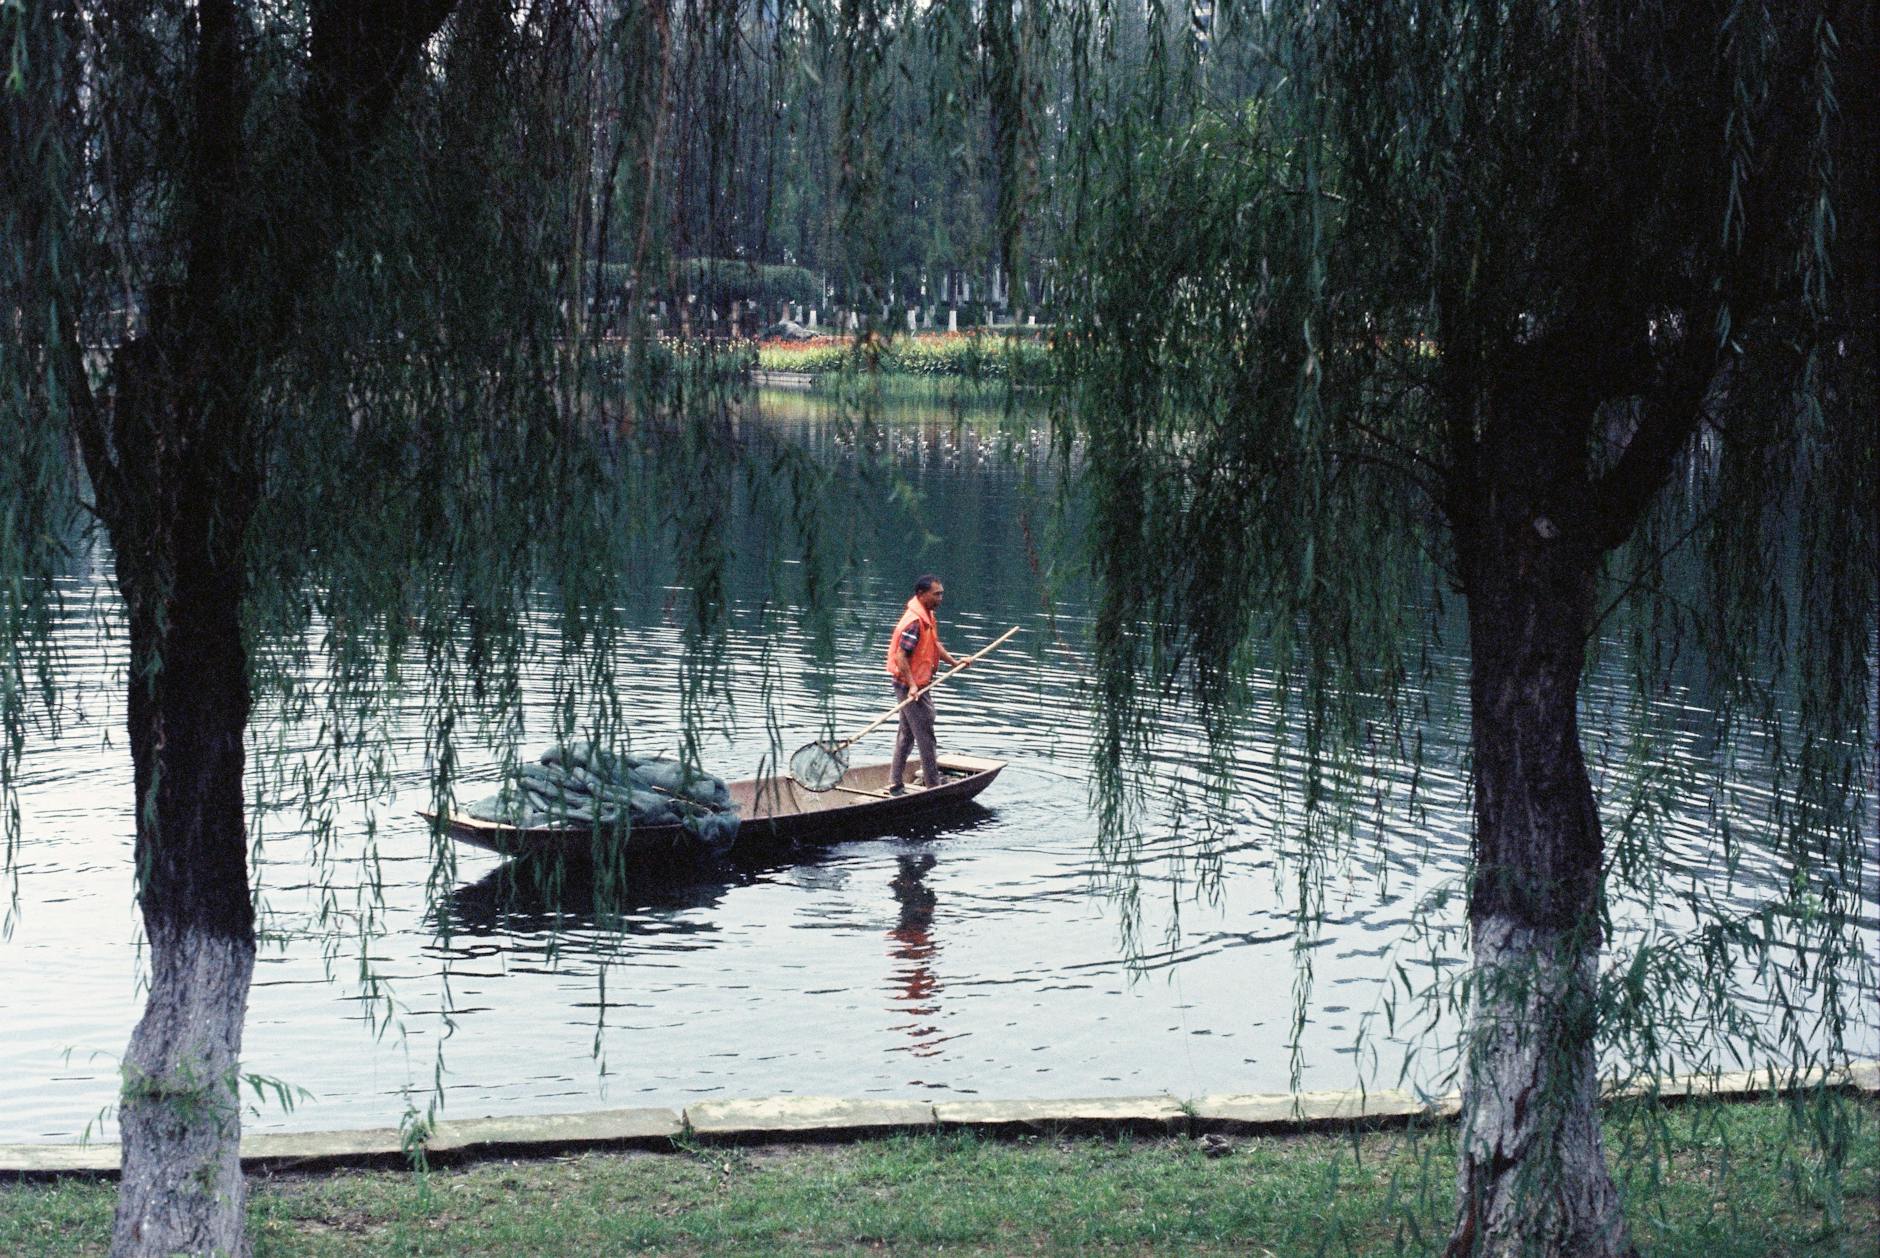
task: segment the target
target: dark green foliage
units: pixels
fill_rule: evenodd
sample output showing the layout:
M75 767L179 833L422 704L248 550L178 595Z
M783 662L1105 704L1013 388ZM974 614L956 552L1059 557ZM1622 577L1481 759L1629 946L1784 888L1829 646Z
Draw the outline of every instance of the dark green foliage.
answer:
M695 292L720 302L733 300L754 301L770 306L783 301L814 304L821 300L821 286L809 271L799 266L755 265L732 259L691 258L683 261L678 268L679 281L687 292Z
M1082 453L1093 498L1103 795L1111 834L1129 834L1130 773L1152 770L1160 712L1178 700L1198 707L1222 767L1260 690L1303 718L1276 752L1298 764L1306 831L1299 912L1311 921L1326 858L1350 841L1349 771L1374 753L1418 755L1419 625L1433 636L1454 593L1469 610L1477 825L1470 922L1517 921L1615 943L1614 966L1556 1047L1563 1062L1595 1036L1624 1047L1624 1068L1647 1076L1682 1058L1834 1064L1854 1048L1855 990L1873 981L1860 923L1870 911L1876 577L1876 547L1872 170L1873 18L1861 6L1350 4L1241 13L1202 67L1149 39L1153 72L1120 91L1097 63L1063 163L1075 170L1071 417L1063 448ZM1730 852L1738 825L1756 825L1783 865L1755 924L1717 903L1748 888L1667 886L1666 796L1688 790L1712 802L1711 844ZM1631 625L1637 707L1607 715L1634 740L1608 772L1604 817L1593 814L1572 721L1584 660L1620 625ZM1658 765L1654 694L1676 684L1714 695L1713 781L1675 784ZM1733 800L1733 765L1745 754L1770 757L1778 789L1754 815ZM1774 985L1784 1013L1770 1024L1743 1017L1739 981L1752 971ZM1245 101L1224 109L1191 78L1257 65ZM1639 903L1697 923L1687 937L1612 910ZM1789 946L1810 958L1793 983L1773 967ZM1463 985L1461 1003L1492 1001L1493 986Z
M1104 599L1096 632L1105 729L1103 768L1114 771L1145 750L1171 682L1195 698L1217 750L1229 754L1258 673L1299 696L1308 809L1332 803L1318 774L1353 749L1373 695L1387 704L1404 677L1403 643L1428 577L1412 530L1424 469L1389 447L1351 407L1363 386L1324 363L1332 311L1315 248L1338 221L1337 209L1320 193L1314 157L1261 126L1261 114L1203 115L1170 136L1135 102L1124 101L1092 168L1108 191L1084 210L1090 250L1077 263L1089 280L1079 303L1077 331L1063 338L1082 422L1084 480L1091 494ZM1104 797L1118 805L1123 782L1111 778Z
M79 92L72 19L44 5L0 10L0 47L7 50L7 71L0 92L0 238L7 242L0 256L0 489L0 718L5 740L0 745L0 811L6 867L10 875L19 837L19 816L11 776L35 718L55 729L59 713L50 633L59 608L56 578L72 561L78 523L72 448L61 420L73 397L73 377L84 373L82 353L74 342L80 311L75 292L88 255L69 224L74 158L67 129ZM18 892L10 888L0 936L10 932Z
M728 506L706 488L744 475L742 444L695 436L692 417L721 414L729 375L687 356L670 370L631 374L629 393L591 394L580 299L598 241L585 215L599 170L580 120L607 76L571 7L470 3L430 10L444 25L395 75L396 93L348 95L344 74L371 73L369 45L344 39L346 70L328 78L308 17L214 8L237 38L200 64L191 28L115 5L89 25L53 6L0 9L0 42L15 56L0 108L6 132L8 250L0 306L23 336L0 343L6 441L4 718L8 854L17 836L12 770L30 721L59 715L49 642L58 575L81 503L94 504L116 549L127 598L152 630L131 695L176 659L161 634L177 621L177 558L217 557L212 600L246 649L222 654L244 694L278 715L232 740L253 754L216 782L226 798L299 802L317 865L332 854L338 810L389 785L388 713L410 694L426 703L431 787L440 805L454 793L462 740L516 744L523 660L550 655L561 731L624 737L612 683L618 616L648 575L628 557L649 534L668 539L696 593L686 645L693 717L721 681L725 557L707 516ZM154 857L139 864L147 904L210 913L181 888L207 868L154 822L157 767L132 801ZM823 498L801 467L777 543L814 538ZM237 934L251 921L246 879L216 865L227 904L213 910ZM222 111L213 134L167 103L200 98ZM187 485L150 454L203 451ZM559 612L558 633L538 639L527 627L545 601ZM247 855L238 809L215 850ZM594 894L604 907L625 874L602 863ZM205 184L201 164L239 149L242 157ZM312 716L320 731L313 747L287 740ZM178 524L206 541L194 551L175 550ZM446 886L452 862L440 838L435 879ZM803 593L817 608L833 584L811 582ZM76 446L94 483L76 482ZM363 859L377 859L369 822Z

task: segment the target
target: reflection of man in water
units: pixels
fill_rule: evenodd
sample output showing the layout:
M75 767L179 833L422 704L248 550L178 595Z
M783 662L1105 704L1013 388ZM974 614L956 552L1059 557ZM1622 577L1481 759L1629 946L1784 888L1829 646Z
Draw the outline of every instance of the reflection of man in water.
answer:
M917 1056L926 1057L938 1055L940 1040L935 1038L939 1029L923 1020L939 1012L934 998L940 987L929 965L937 951L930 934L937 896L924 882L924 876L935 865L935 857L929 852L917 856L899 855L899 871L890 886L900 906L899 924L888 935L896 946L890 951L893 958L911 963L909 967L893 975L900 987L893 1001L917 1020L905 1025L915 1042L909 1050Z
M914 591L894 629L888 644L886 663L897 701L905 700L911 692L929 687L939 660L955 666L960 662L939 640L935 612L944 597L944 587L938 577L928 573L915 580ZM891 763L890 794L900 794L904 789L905 766L910 750L918 745L925 787L940 786L931 693L924 693L901 709L894 754Z

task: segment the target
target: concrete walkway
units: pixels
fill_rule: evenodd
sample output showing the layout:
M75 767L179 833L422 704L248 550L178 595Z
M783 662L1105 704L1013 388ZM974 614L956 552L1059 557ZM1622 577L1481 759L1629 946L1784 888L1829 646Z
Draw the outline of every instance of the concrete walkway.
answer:
M996 1136L1036 1133L1173 1136L1219 1133L1292 1133L1400 1125L1419 1119L1452 1119L1460 1109L1455 1095L1427 1101L1396 1090L1255 1095L1210 1095L1183 1102L1170 1095L1124 1098L989 1101L973 1100L850 1099L803 1096L701 1101L683 1109L645 1108L562 1115L499 1117L440 1122L422 1143L427 1163L443 1165L496 1157L540 1157L582 1150L619 1149L671 1150L683 1143L766 1143L852 1140L897 1133L970 1130ZM242 1141L242 1162L248 1170L317 1170L347 1167L410 1165L411 1155L396 1128L355 1131L248 1135ZM1763 1072L1701 1076L1658 1088L1661 1099L1746 1099L1818 1084L1870 1094L1880 1093L1880 1062L1864 1062L1825 1078L1817 1070L1794 1078ZM116 1144L62 1145L0 1145L0 1178L48 1178L68 1175L111 1176L119 1170Z

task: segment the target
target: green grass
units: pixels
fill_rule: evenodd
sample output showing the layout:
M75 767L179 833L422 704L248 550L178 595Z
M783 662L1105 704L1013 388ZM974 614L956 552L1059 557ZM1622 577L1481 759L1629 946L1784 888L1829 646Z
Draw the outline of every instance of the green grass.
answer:
M968 1136L907 1137L845 1146L694 1150L671 1154L584 1155L536 1162L491 1162L419 1176L391 1171L253 1178L250 1234L256 1256L603 1254L967 1253L1420 1254L1439 1251L1449 1208L1451 1130L1414 1137L1407 1133L1236 1139L1232 1156L1207 1159L1196 1142L1071 1139L999 1143ZM1880 1217L1880 1104L1861 1104L1836 1220L1829 1198L1792 1164L1798 1160L1785 1109L1774 1103L1693 1106L1664 1113L1662 1176L1626 1153L1615 1154L1637 1242L1653 1256L1869 1255ZM76 1180L49 1185L0 1185L0 1254L102 1254L109 1231L112 1185ZM1608 1147L1622 1151L1640 1131L1613 1123Z

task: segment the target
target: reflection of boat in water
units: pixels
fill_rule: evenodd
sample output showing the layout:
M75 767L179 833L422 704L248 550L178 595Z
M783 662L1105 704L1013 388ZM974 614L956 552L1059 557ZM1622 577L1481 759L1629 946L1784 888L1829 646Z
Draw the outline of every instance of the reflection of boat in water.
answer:
M645 933L680 934L710 930L706 925L687 926L680 921L687 910L714 909L732 887L749 880L742 874L711 878L637 878L625 885L597 887L585 869L566 877L558 861L508 861L476 881L456 888L440 898L433 912L433 922L444 934L473 936L554 934L607 930L629 935Z
M602 873L585 862L565 862L550 858L507 861L440 897L429 918L441 935L486 938L494 936L655 935L707 935L717 931L711 914L734 889L774 880L782 870L802 886L839 886L854 866L845 858L807 843L799 850L737 855L722 863L668 867L652 864ZM897 853L898 873L889 886L900 908L898 929L890 937L921 954L900 958L924 964L933 946L926 934L936 899L923 880L936 861L930 853ZM992 821L996 814L972 801L956 809L898 829L896 843L919 844L973 830Z
M812 792L787 775L729 783L728 788L741 817L736 842L740 848L751 849L879 835L921 822L971 801L999 775L1005 762L961 755L941 755L939 762L944 781L932 789L911 786L900 795L888 793L890 766L885 763L852 767L828 792ZM444 822L453 840L508 856L557 857L568 863L595 861L597 856L617 859L621 842L628 858L694 860L717 854L681 825L645 827L517 827L452 813Z

